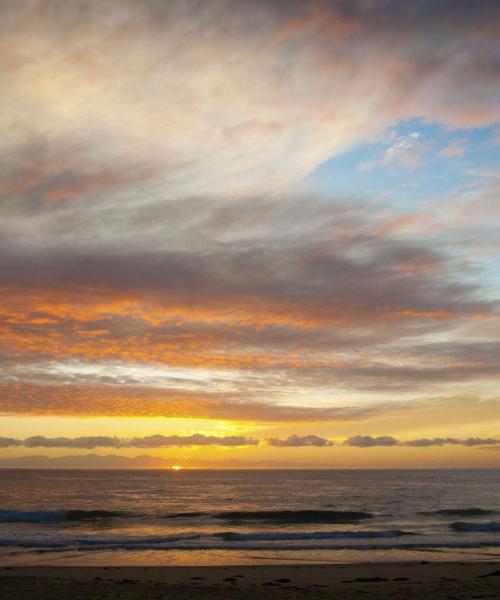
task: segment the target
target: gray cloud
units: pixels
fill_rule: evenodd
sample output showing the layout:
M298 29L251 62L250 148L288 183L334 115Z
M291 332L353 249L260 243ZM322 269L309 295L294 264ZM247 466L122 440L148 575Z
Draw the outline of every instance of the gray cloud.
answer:
M22 440L6 437L0 437L0 448L4 448L8 447L19 446L23 445L23 444Z
M405 441L403 445L415 447L420 447L441 446L450 444L452 445L456 445L460 442L454 438L421 438L412 440Z
M258 440L249 437L237 436L228 436L224 437L214 436L208 436L201 434L195 434L188 436L180 436L176 435L170 436L156 435L139 438L126 439L106 436L90 436L74 438L61 437L49 438L42 436L35 436L22 440L11 440L15 443L8 444L4 441L3 446L11 445L30 447L63 448L79 448L92 449L101 447L118 448L147 448L201 446L213 445L228 446L235 446L254 445L258 444Z
M215 436L208 436L201 434L194 434L189 436L179 436L175 435L171 436L154 435L143 438L133 438L127 442L129 446L147 448L173 446L198 446L209 445L232 446L257 445L259 441L251 437L237 436L227 436L223 437Z
M109 447L118 448L123 447L122 442L119 438L106 436L84 436L76 438L59 437L53 438L48 438L44 436L34 436L21 440L17 440L18 444L27 447L66 448L80 448L91 449L99 447Z
M392 436L387 436L373 437L365 435L359 435L357 436L353 436L344 441L344 445L358 447L362 448L366 448L378 446L393 446L398 445L399 442Z
M83 436L75 438L60 437L50 438L43 436L33 436L23 440L12 438L0 437L0 448L13 447L75 448L82 449L109 448L121 449L126 448L155 448L201 446L214 445L232 447L258 445L262 440L244 436L209 436L202 434L194 434L187 436L170 435L172 436L155 435L138 438L122 438L111 436ZM493 438L481 438L475 437L463 439L455 438L424 438L400 441L391 436L384 436L374 437L366 435L360 435L347 438L343 443L344 446L367 448L381 446L396 446L425 447L451 445L459 445L468 447L481 446L495 446L500 444L500 440ZM270 446L294 448L305 447L331 447L337 445L333 441L313 434L301 435L294 434L285 439L275 438L270 438L266 440Z
M343 445L365 448L379 446L404 446L425 448L424 447L451 445L459 445L468 447L477 446L486 446L498 444L500 440L492 438L480 438L476 437L463 439L450 437L444 438L422 438L411 440L405 440L401 441L391 436L385 436L375 437L364 435L350 437L346 440Z
M236 204L221 199L197 199L154 213L136 228L137 238L158 248L153 252L142 247L122 249L103 246L90 251L84 241L52 250L48 238L29 253L12 241L3 243L0 255L0 283L20 291L30 284L39 292L52 286L61 294L71 293L70 304L89 306L88 316L77 310L64 313L33 311L6 322L5 353L0 352L0 360L40 363L44 358L65 359L69 356L102 361L102 347L110 347L110 358L121 359L124 343L130 360L163 362L167 350L179 363L192 364L194 356L210 364L223 354L232 356L233 366L260 374L262 386L272 372L288 372L288 378L280 377L282 390L288 382L311 387L325 385L345 388L398 389L480 377L496 377L500 347L464 341L460 351L451 344L412 344L409 340L450 329L478 313L486 314L496 311L495 301L480 299L480 284L458 282L458 271L467 267L438 250L429 249L427 242L378 232L385 218L363 202L334 202L312 197L297 197L279 202L264 198ZM126 301L129 297L148 310L92 311L93 305ZM170 250L166 248L153 224L168 218ZM415 363L415 356L436 356L432 364ZM292 360L289 353L307 352L307 361ZM14 295L12 311L22 304L22 290L20 299ZM475 350L483 354L483 361L474 360ZM150 319L151 314L167 312L166 316ZM66 341L48 345L47 339ZM81 223L79 208L74 225ZM37 344L23 343L27 336ZM405 346L393 345L403 339ZM284 237L282 231L294 232ZM449 356L458 358L450 364Z
M464 440L461 441L462 445L467 446L473 446L490 445L499 444L500 440L492 438L479 438L476 437L472 438L468 438Z
M285 439L270 438L267 441L269 445L279 447L303 447L308 446L323 447L334 446L335 443L325 438L312 434L300 436L298 435L293 435Z
M460 284L453 277L455 268L464 268L463 264L457 265L443 253L429 248L427 243L411 239L379 234L376 229L383 224L383 211L377 216L370 205L359 202L334 202L312 197L295 197L279 202L255 198L243 204L209 198L188 201L172 208L173 214L166 207L153 212L151 223L134 224L135 239L132 244L113 246L101 244L89 250L87 236L94 237L101 215L97 212L94 218L84 217L80 208L73 216L75 233L67 245L55 247L49 238L53 231L27 249L19 247L17 241L4 241L1 248L0 283L12 285L65 286L81 290L101 288L118 292L165 293L171 301L182 302L185 307L195 306L200 293L207 307L222 308L231 303L254 305L258 303L277 304L290 303L298 316L317 314L318 318L329 319L354 308L356 318L366 323L380 312L377 307L382 306L387 314L398 313L400 320L407 320L412 313L435 313L446 311L457 317L494 307L494 303L479 300L475 295L479 288L470 283ZM164 243L165 229L152 225L166 219L169 223L168 248ZM68 228L67 218L56 209L52 217ZM281 230L293 231L293 237L282 236ZM11 211L13 206L4 204L4 210ZM415 266L422 269L417 275L413 270ZM4 239L8 240L7 225Z
M459 445L468 447L475 446L485 446L498 444L499 440L492 438L479 438L476 437L472 438L463 439L453 438L423 438L412 440L402 442L402 445L417 447L441 446L446 445Z

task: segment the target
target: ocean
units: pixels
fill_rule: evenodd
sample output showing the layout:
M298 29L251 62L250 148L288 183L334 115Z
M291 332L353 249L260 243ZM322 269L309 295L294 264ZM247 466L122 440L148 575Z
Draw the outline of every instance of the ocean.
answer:
M422 560L489 560L500 557L500 470L332 470L238 471L158 470L125 471L1 470L0 475L0 565L203 565L312 562L352 562Z

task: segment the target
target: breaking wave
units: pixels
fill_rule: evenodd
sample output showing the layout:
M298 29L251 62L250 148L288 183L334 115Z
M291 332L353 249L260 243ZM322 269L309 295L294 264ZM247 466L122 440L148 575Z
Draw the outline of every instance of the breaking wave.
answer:
M285 524L318 523L327 524L355 522L356 521L374 518L374 514L362 511L345 511L323 510L259 510L255 511L226 511L210 514L211 517L218 520L235 521L245 522L246 521L263 521L269 523Z
M308 532L273 532L251 533L226 532L214 534L214 537L219 537L225 540L232 541L288 541L311 540L353 539L392 538L410 535L417 535L417 533L398 530L382 530L380 531L330 531Z
M98 510L40 510L28 511L0 510L0 523L36 523L51 522L74 521L81 521L97 519L107 519L111 518L137 516L132 513L114 511Z
M492 521L490 522L482 523L454 522L449 525L450 528L456 531L465 532L500 532L500 522Z
M193 532L165 535L135 536L131 535L113 536L45 536L33 538L21 536L17 538L0 538L0 546L47 547L51 548L70 547L84 547L88 549L92 546L100 548L107 547L132 548L176 548L179 542L201 542L203 547L220 546L220 541L227 542L268 542L329 540L356 539L378 539L395 538L407 535L417 535L412 532L408 532L397 530L373 531L328 531L306 532L262 532L258 533L222 532L211 533ZM223 547L230 547L225 543Z
M320 550L363 550L473 548L498 547L498 542L487 540L478 541L434 540L426 540L424 535L413 538L411 533L397 530L362 532L330 532L292 533L277 534L273 532L253 534L241 534L237 532L218 533L214 534L190 533L174 535L148 536L82 536L28 537L0 538L0 548L23 548L29 550L48 552L79 551L150 551L157 550L161 551L232 550L271 550L275 551ZM409 536L408 541L395 541L403 536ZM353 545L356 540L360 541Z
M430 516L434 515L447 516L479 516L495 514L496 511L492 510L487 510L479 508L454 508L450 509L442 509L431 511L422 511L418 514Z

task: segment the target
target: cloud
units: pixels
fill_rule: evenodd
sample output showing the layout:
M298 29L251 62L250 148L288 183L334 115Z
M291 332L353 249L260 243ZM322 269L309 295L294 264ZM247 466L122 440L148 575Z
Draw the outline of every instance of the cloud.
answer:
M431 383L497 374L494 356L481 364L471 359L479 345L470 343L458 362L452 363L429 343L426 355L434 353L439 360L415 362L415 356L424 354L409 340L448 330L479 315L489 316L497 309L494 301L481 299L479 284L459 282L458 274L465 268L438 248L429 248L427 241L399 235L392 226L384 231L385 216L362 202L342 202L300 195L277 202L262 198L240 204L215 198L193 199L180 206L166 203L164 210L143 216L136 229L138 238L152 237L156 250L142 248L89 250L87 235L76 230L83 212L75 216L74 239L83 234L81 242L51 251L49 237L38 240L36 252L18 248L14 241L3 242L0 263L0 282L2 289L0 361L4 370L3 379L23 386L43 382L52 385L126 385L134 384L155 389L170 387L173 402L187 391L210 402L213 396L195 370L209 369L212 388L225 397L262 401L263 389L267 399L293 388L304 394L309 389L409 389ZM192 369L191 382L159 375L142 376L139 365ZM169 248L164 247L154 223L167 217L171 227ZM67 221L66 209L55 208L56 220ZM217 375L222 370L232 370L234 383ZM124 370L117 376L117 363L138 366ZM88 410L103 403L96 397ZM85 373L74 364L89 365ZM282 230L293 231L294 236L283 236ZM41 397L53 395L51 387ZM405 339L405 347L393 345ZM2 400L5 409L13 402ZM14 386L10 394L19 397Z
M419 439L409 440L403 443L405 444L403 445L415 447L420 447L441 446L449 444L456 445L458 441L453 438L435 438L431 439L427 438L421 438Z
M448 158L453 157L463 157L466 149L465 146L466 140L457 138L453 140L444 148L439 152L439 156Z
M370 170L378 166L396 165L406 167L412 170L416 169L421 163L425 152L429 150L431 144L429 140L424 140L421 133L415 131L404 135L398 135L394 132L389 133L389 143L382 156L377 159L363 162L358 165L359 170L363 171Z
M223 437L215 436L207 436L203 434L194 434L189 436L169 436L155 435L142 438L134 438L126 442L128 446L135 447L152 448L157 447L180 446L202 446L206 445L233 446L257 445L259 441L253 438L241 436L227 436Z
M472 438L468 438L464 440L461 441L462 445L467 446L476 446L491 445L499 443L499 439L489 438L479 438L476 437Z
M422 438L411 440L398 440L391 436L386 436L374 437L366 435L360 435L351 437L344 441L344 445L365 448L380 446L404 446L425 448L426 447L450 445L459 445L467 447L480 446L487 446L500 443L498 439L490 438L482 438L476 437L463 439L447 437L448 438Z
M4 437L0 438L0 448L15 447L40 448L71 448L80 449L113 448L117 449L132 448L160 448L175 447L218 446L229 447L256 446L263 441L251 437L243 436L210 436L202 434L193 434L184 436L174 435L167 436L161 435L153 435L140 438L122 438L114 436L81 436L76 438L35 436L29 437L24 440ZM459 445L467 447L482 446L494 446L500 444L500 440L493 438L483 438L475 437L463 439L455 438L424 438L400 441L391 436L384 436L374 437L366 435L360 435L347 438L341 445L354 447L365 448L380 446L406 446L423 448L432 446ZM334 441L313 434L301 435L294 434L284 439L278 438L270 438L266 440L268 445L283 448L318 447L328 447L337 446Z
M99 447L109 447L118 448L122 447L122 441L118 438L114 437L102 436L78 437L73 439L64 437L48 438L44 436L34 436L21 440L17 440L19 444L26 447L65 448L82 448L91 449Z
M4 205L2 260L0 267L0 285L13 287L30 285L39 290L53 285L60 294L63 288L78 291L83 302L90 291L112 294L122 294L129 302L139 295L156 296L166 306L198 307L195 296L202 291L206 310L225 309L232 301L265 312L281 310L288 302L299 317L310 318L320 309L316 322L341 310L343 314L358 307L357 317L367 310L373 315L377 301L388 307L382 312L400 319L413 313L439 313L445 311L462 314L485 306L471 297L471 288L433 275L433 270L450 277L455 266L443 252L415 239L381 234L387 217L382 210L377 213L367 202L337 201L299 194L278 202L260 197L240 204L209 197L178 203L167 203L161 208L129 216L135 239L130 245L123 245L129 235L110 223L106 233L111 241L123 234L122 244L92 244L92 238L102 225L100 216L87 209L68 213L67 209L51 211L51 228L33 234L30 247L21 247L8 231L12 224L7 215L20 209L14 205ZM55 244L50 236L61 226L71 230L71 239L60 238ZM169 242L165 243L163 230L157 222L169 221ZM293 237L285 237L279 230L280 225L294 232ZM384 279L387 289L378 290L374 282ZM21 227L30 230L29 218L23 215ZM432 285L433 296L426 297L423 290ZM423 264L428 265L428 271L413 268ZM457 292L456 299L444 293Z
M441 446L446 445L459 445L468 447L477 446L485 446L498 444L499 440L492 438L479 438L476 437L472 438L463 439L451 438L423 438L401 442L403 445L417 447Z
M368 418L388 409L388 405L354 401L351 392L383 391L397 409L400 394L461 382L496 379L499 352L477 339L454 345L466 321L498 318L498 302L481 279L471 246L492 252L500 239L494 226L497 189L471 191L455 203L452 235L415 234L405 210L364 200L309 195L299 183L321 163L362 143L380 139L404 118L444 124L448 129L486 126L498 119L497 3L417 2L410 12L400 1L304 2L217 0L207 3L157 0L72 3L34 1L4 4L0 21L1 125L0 206L0 409L4 414L187 415L249 420L304 421ZM415 165L425 148L416 130L410 136L393 138L384 162ZM192 371L166 374L165 367Z
M153 448L201 446L214 445L232 447L251 445L255 445L259 443L257 439L241 436L209 436L202 434L194 434L187 436L174 435L170 436L154 435L141 438L122 438L107 436L83 436L75 438L60 437L50 438L43 436L34 436L21 440L6 438L0 438L0 447L16 446L54 448L80 448L84 449L107 448Z
M23 445L22 441L17 439L5 437L0 437L0 448L14 447Z
M494 41L499 8L492 2L482 2L473 8L465 1L440 3L439 7L420 1L413 11L404 10L398 2L253 2L218 0L202 5L197 2L149 0L139 3L128 0L80 5L53 1L24 3L22 10L11 4L2 7L2 67L3 79L2 144L9 155L18 151L26 160L16 160L7 191L39 195L52 202L122 190L131 172L145 171L168 183L170 190L187 196L207 187L221 194L293 184L330 156L380 132L395 121L417 115L457 127L488 125L499 117L496 93L498 65ZM42 152L32 143L40 140Z
M307 446L326 447L335 445L335 443L330 440L311 434L302 436L293 435L285 439L281 439L271 438L267 440L269 445L279 447L303 447Z
M360 435L351 437L344 441L344 445L349 446L353 446L362 448L366 448L378 446L393 446L398 445L398 441L392 436L387 436L373 437L366 435Z
M240 396L229 394L223 397L219 394L197 393L152 387L103 385L45 385L9 383L0 386L0 408L4 414L59 415L153 416L172 417L183 417L266 422L308 422L358 420L399 408L394 403L360 406L292 405L277 401L284 395L276 390L274 401L253 399L258 392L242 392Z

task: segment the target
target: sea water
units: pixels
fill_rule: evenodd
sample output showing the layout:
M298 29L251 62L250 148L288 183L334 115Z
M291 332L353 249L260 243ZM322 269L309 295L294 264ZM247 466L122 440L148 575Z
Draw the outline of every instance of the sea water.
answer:
M12 470L0 470L0 565L34 564L111 565L227 564L425 560L488 560L500 556L500 470L277 470L259 471L143 470L139 471L77 470Z

